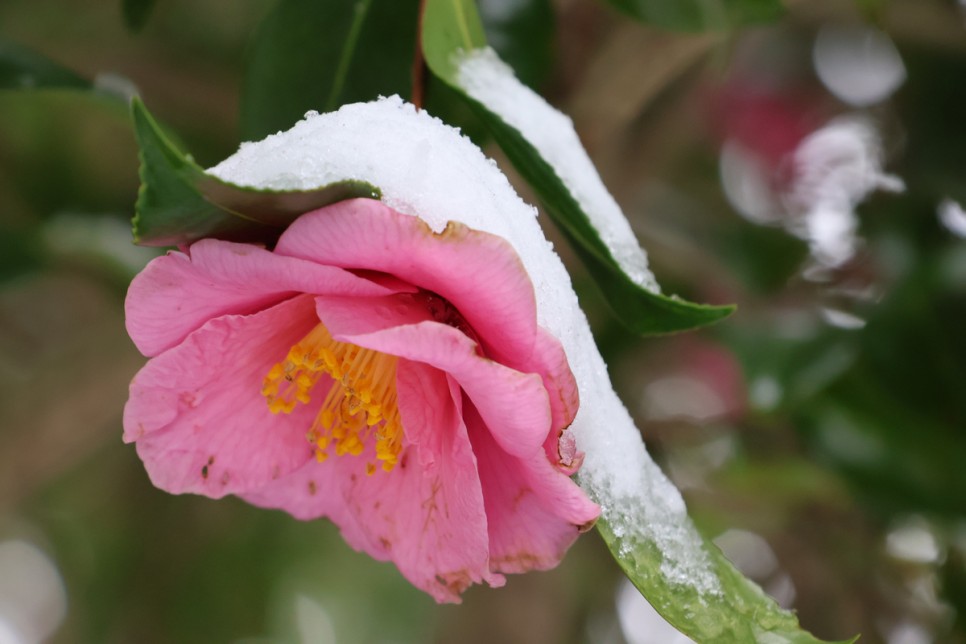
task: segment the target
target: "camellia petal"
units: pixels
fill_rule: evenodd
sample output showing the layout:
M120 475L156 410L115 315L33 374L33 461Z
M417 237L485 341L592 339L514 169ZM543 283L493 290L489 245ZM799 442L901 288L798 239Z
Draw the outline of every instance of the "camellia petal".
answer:
M331 459L323 463L310 463L295 475L270 484L243 497L256 505L283 509L300 518L328 517L339 525L347 542L377 559L393 561L408 580L440 601L459 601L459 593L472 583L486 581L498 587L504 579L490 570L487 519L476 461L458 405L459 388L448 383L446 374L427 366L402 360L399 370L401 412L412 442L392 476L366 476L364 459Z
M186 336L209 320L227 314L245 314L260 310L298 293L350 295L379 295L395 292L392 288L377 284L338 268L277 255L257 246L207 239L192 245L189 254L173 252L152 262L131 282L126 310L126 326L139 351L151 357L181 342Z
M463 416L467 424L472 445L477 458L487 515L492 569L507 573L516 573L531 569L545 569L554 567L580 533L591 526L600 512L596 507L586 502L586 497L557 472L541 453L524 459L506 458L478 414L472 409L464 409Z
M356 199L341 202L302 217L289 227L276 246L277 253L348 268L363 268L385 272L439 295L453 305L476 332L489 356L515 368L517 361L526 361L532 352L537 328L533 288L526 271L510 245L501 237L478 232L455 222L440 233L435 233L418 218L402 215L374 200Z
M551 412L547 392L540 374L518 372L483 356L478 352L476 343L459 330L435 321L414 321L414 315L400 306L403 298L357 298L351 299L317 298L319 316L336 339L433 366L449 374L457 381L480 411L495 438L507 453L523 456L532 455L546 439L551 426Z
M302 296L247 316L228 316L212 320L188 336L184 342L151 360L133 379L124 413L124 441L134 442L154 485L173 493L191 492L214 497L247 491L292 472L313 456L303 436L313 416L302 408L289 415L272 415L259 393L264 375L300 336L317 324L312 296ZM255 395L238 395L249 390Z

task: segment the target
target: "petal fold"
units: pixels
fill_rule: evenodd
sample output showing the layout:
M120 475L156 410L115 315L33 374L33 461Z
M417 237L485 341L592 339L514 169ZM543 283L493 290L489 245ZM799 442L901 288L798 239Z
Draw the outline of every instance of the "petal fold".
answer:
M275 249L276 253L345 268L383 271L439 295L454 305L478 334L488 355L508 365L527 360L533 351L536 333L536 305L532 283L517 255L505 239L453 222L442 233L435 233L418 218L398 213L379 201L367 199L354 199L340 202L302 216L283 233Z
M502 452L474 407L468 404L463 406L463 415L477 460L487 515L491 569L503 573L518 573L533 569L548 569L557 565L567 550L580 533L589 529L601 511L569 477L554 468L541 453L527 458L517 458Z
M147 356L154 356L178 344L189 334L211 319L230 314L242 315L258 311L300 293L363 296L382 295L395 292L390 283L379 284L336 267L279 255L253 245L206 239L192 245L188 254L176 251L155 259L131 282L125 304L127 330L140 351Z
M468 394L503 449L512 454L527 456L541 449L551 429L551 407L543 381L539 374L522 373L480 355L476 342L454 327L427 319L427 314L416 297L405 295L380 298L316 298L318 315L335 339L432 366L451 375Z

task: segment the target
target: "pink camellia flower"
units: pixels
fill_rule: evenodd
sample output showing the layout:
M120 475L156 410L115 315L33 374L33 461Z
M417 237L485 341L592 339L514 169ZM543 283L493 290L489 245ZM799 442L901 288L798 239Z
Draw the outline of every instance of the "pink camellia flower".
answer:
M154 260L131 284L126 303L128 331L139 349L151 359L133 380L124 416L124 439L135 444L154 485L173 493L195 493L217 498L231 493L259 506L283 509L299 519L331 518L350 545L380 560L392 560L406 578L439 601L455 601L471 583L503 584L503 574L554 567L575 538L597 518L599 509L570 478L582 460L566 430L578 409L577 389L561 344L536 322L535 291L521 261L505 239L454 222L437 234L418 218L396 212L379 201L362 199L341 202L301 216L283 233L274 249L208 239Z

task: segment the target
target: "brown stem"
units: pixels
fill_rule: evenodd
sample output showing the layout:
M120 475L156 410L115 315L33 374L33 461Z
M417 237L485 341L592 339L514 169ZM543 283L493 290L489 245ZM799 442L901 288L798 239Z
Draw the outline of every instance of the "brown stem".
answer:
M422 50L422 39L423 21L426 5L426 0L420 0L419 8L417 34L411 74L412 80L412 87L411 100L417 109L421 109L423 105L425 85L426 65Z

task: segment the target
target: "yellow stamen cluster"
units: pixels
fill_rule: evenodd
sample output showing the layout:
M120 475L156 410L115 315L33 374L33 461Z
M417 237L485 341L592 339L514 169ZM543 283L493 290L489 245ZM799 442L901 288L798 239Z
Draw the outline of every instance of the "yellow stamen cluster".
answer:
M358 456L364 451L367 439L374 434L376 443L376 457L384 471L391 471L397 462L402 446L402 428L397 406L395 380L397 357L334 340L321 322L312 331L293 346L284 360L274 366L264 378L262 392L272 413L291 413L298 403L310 404L313 389L324 374L331 378L331 386L307 434L307 438L315 447L316 458L320 462L326 460L333 449L337 456L349 455ZM367 463L367 471L370 475L376 471L376 463Z

